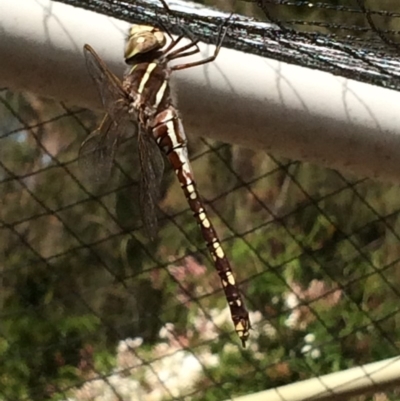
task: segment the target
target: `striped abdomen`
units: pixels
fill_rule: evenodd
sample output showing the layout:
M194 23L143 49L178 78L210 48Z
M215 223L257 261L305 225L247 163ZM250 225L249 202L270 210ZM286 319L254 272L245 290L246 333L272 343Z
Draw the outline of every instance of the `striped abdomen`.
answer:
M227 299L236 331L244 346L249 335L250 323L247 311L243 302L228 260L225 255L215 230L207 215L206 211L195 185L186 147L186 138L182 124L177 111L172 104L169 85L170 70L168 66L156 60L152 62L142 62L133 66L125 78L124 83L124 89L130 94L132 102L132 109L146 134L152 135L160 148L168 158L177 176L190 207L199 225L208 249L213 259Z
M155 116L151 123L153 136L159 146L168 158L177 176L187 200L196 220L200 227L204 239L215 264L216 269L218 273L227 299L235 329L244 346L249 335L250 323L249 318L234 277L228 260L225 255L215 230L208 216L195 184L187 152L186 139L182 124L175 108L171 106Z

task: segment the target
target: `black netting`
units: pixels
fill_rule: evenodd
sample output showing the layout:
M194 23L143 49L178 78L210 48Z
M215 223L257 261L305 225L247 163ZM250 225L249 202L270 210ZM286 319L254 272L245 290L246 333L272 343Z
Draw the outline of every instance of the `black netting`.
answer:
M91 111L70 107L29 94L16 94L2 88L0 95L0 268L0 401L31 400L221 400L289 384L399 355L399 249L400 188L326 169L210 140L190 138L189 149L197 181L226 252L233 265L251 315L253 328L246 351L236 338L220 285L197 227L171 169L167 167L158 214L160 228L158 238L152 242L144 236L138 204L138 162L134 137L121 146L112 178L96 192L79 171L77 157L80 144L100 121ZM233 17L226 40L230 46L359 79L396 88L396 3L384 10L359 2L308 3L301 1L276 1L259 4L275 27L267 27ZM183 29L171 21L184 18L177 10L172 17L164 11L142 6L142 2L65 1L112 14L136 22L159 18L170 31ZM215 43L215 31L222 19L192 15L187 17L190 32ZM372 397L362 396L354 399L396 400L399 396L392 381ZM128 10L140 10L141 18L123 15ZM322 382L322 388L329 393L330 388Z
M330 72L334 74L389 88L398 89L399 65L398 59L400 25L399 20L400 12L398 3L394 0L386 2L383 6L376 2L368 2L364 0L316 2L312 1L253 0L259 7L251 11L268 23L255 22L253 18L248 18L235 15L229 24L230 28L224 42L224 46L307 67ZM183 27L203 41L215 44L216 34L228 15L220 14L195 7L183 8L173 7L174 3L170 1L173 16L160 6L159 2L153 1L117 2L109 0L90 0L83 2L79 0L63 0L64 3L79 6L134 23L161 23L173 33L180 34ZM246 2L237 1L229 4L241 9Z

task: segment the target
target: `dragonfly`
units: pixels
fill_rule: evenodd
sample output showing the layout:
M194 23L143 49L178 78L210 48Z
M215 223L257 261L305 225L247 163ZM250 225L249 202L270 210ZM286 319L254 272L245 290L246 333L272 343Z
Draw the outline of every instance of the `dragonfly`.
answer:
M128 67L122 81L113 74L91 46L87 44L83 48L88 70L98 89L106 113L98 129L91 133L81 145L79 157L86 173L104 179L109 177L117 147L131 129L135 129L137 134L139 159L141 173L140 184L140 206L143 223L150 238L154 238L157 233L157 222L156 213L164 167L164 157L170 162L189 205L198 224L219 276L227 300L235 330L244 348L249 336L250 324L249 315L234 277L231 266L197 189L187 150L187 141L181 118L172 100L170 88L170 77L173 72L205 64L215 60L219 52L225 32L221 36L213 56L196 61L171 66L170 61L200 53L197 40L191 39L188 44L182 45L183 35L171 39L168 45L165 33L156 27L145 25L133 25L129 32L125 48L125 61Z

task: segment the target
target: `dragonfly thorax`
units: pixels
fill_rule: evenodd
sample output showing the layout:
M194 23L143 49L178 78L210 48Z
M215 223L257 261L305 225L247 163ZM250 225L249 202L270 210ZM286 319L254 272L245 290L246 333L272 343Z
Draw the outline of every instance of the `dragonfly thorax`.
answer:
M125 49L125 61L128 62L134 57L140 54L148 53L155 50L159 50L163 48L166 43L166 39L164 33L157 28L145 25L134 25L130 30Z

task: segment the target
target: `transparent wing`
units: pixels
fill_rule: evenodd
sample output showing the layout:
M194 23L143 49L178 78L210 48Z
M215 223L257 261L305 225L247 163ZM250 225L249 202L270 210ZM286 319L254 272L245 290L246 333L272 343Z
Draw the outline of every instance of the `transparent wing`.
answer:
M87 68L99 91L102 101L104 107L107 112L114 121L118 121L121 116L121 109L123 114L128 114L128 110L129 102L127 94L123 88L120 80L110 71L106 65L100 58L91 46L86 44L84 47L84 52Z
M128 131L130 120L128 111L129 101L120 81L108 68L90 45L84 45L84 52L87 68L99 91L103 105L107 113L104 118L99 128L89 135L87 139L82 143L79 154L79 161L80 167L85 175L86 180L98 185L105 182L109 178L116 150L120 137L125 135Z
M164 163L162 155L157 145L152 137L145 132L139 129L138 142L139 157L141 170L140 193L140 202L142 218L148 237L154 239L157 233L158 227L156 214L157 206L160 196L160 186L164 169Z
M111 119L109 114L106 114L103 119L101 124L98 129L91 133L82 144L79 153L79 166L84 175L86 180L95 184L100 184L105 182L109 177L111 173L112 165L115 154L119 134L118 131L118 124Z

